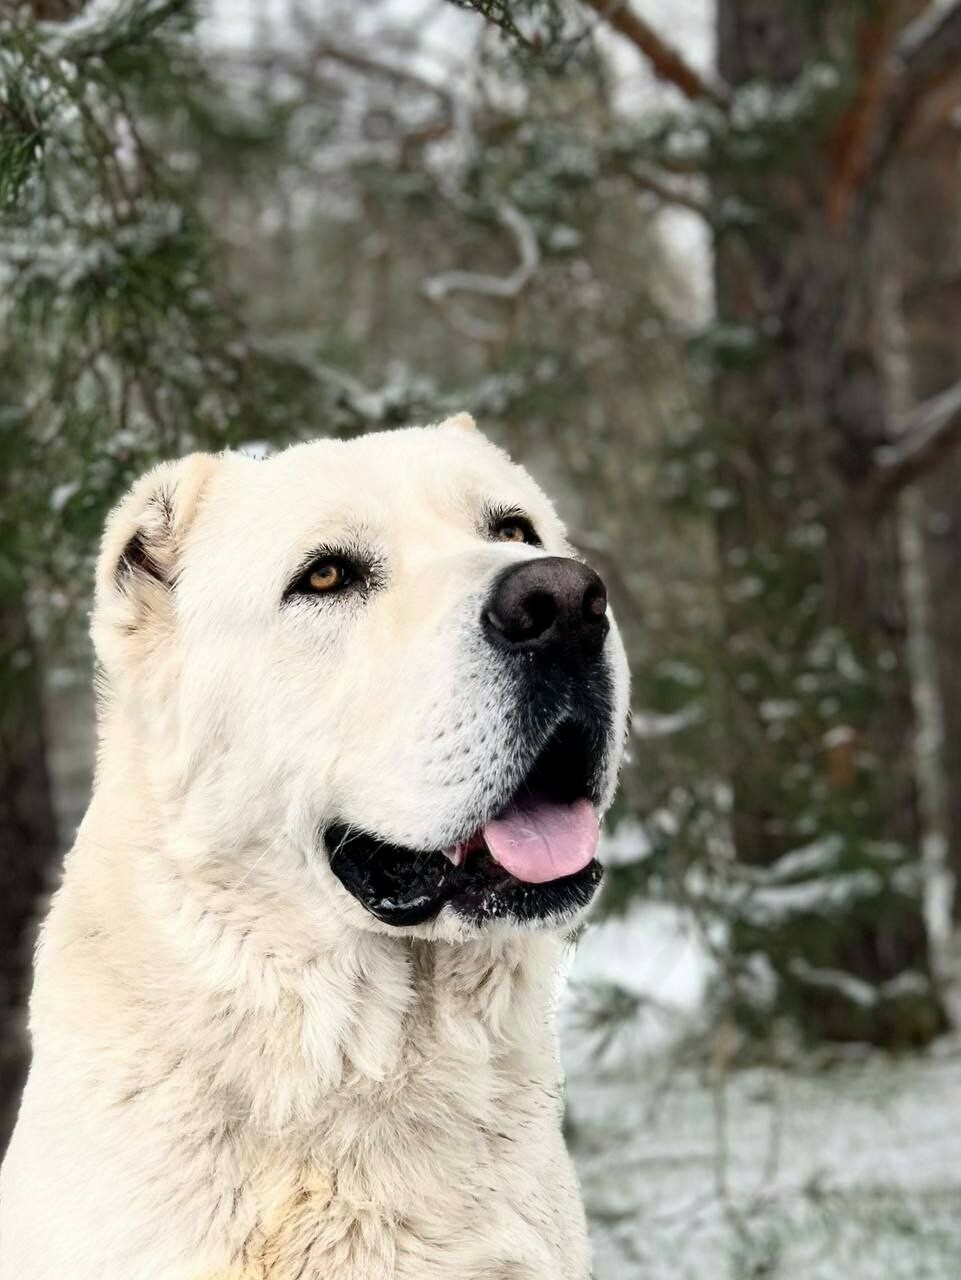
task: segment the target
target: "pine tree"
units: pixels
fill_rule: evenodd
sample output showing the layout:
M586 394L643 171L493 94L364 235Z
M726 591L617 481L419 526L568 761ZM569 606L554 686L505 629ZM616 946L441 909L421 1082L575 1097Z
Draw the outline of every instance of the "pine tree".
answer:
M703 210L714 241L716 317L699 348L708 357L713 390L701 423L678 442L671 470L674 492L713 520L720 562L723 657L715 673L731 799L728 820L738 860L725 869L712 860L711 907L727 914L735 1004L750 1023L782 1009L812 1038L867 1039L884 1045L925 1044L946 1022L931 971L923 912L913 716L897 501L902 490L947 454L961 433L961 413L943 400L922 406L904 423L892 412L885 361L891 335L881 187L896 152L932 99L956 101L961 5L940 6L906 29L910 8L894 3L807 4L720 0L717 10L718 66L715 76L700 73L629 4L589 0L584 6L474 4L531 58L549 38L554 55L576 44L588 11L634 46L688 106L652 117L635 130L633 166L663 198ZM682 807L688 836L703 837L704 790L695 777Z

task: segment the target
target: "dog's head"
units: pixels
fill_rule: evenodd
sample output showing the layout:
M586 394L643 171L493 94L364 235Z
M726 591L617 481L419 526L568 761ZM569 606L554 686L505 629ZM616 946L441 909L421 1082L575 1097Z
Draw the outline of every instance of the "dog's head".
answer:
M627 666L600 577L573 554L550 503L528 475L459 416L439 426L298 446L262 462L239 455L194 455L145 475L110 518L99 568L93 632L104 677L104 751L120 740L175 858L215 861L279 894L316 898L317 909L360 927L452 938L472 936L490 922L565 924L591 899L601 874L595 856L599 820L612 798L623 743L627 697Z

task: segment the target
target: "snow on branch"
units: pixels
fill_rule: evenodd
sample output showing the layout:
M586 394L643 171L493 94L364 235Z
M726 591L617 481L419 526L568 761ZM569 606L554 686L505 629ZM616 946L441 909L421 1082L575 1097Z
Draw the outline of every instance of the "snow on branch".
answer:
M880 505L928 472L961 443L961 382L957 382L939 394L921 403L906 416L896 439L875 452L872 476L867 486L869 505Z
M880 164L890 158L906 131L929 111L941 119L961 104L961 0L926 6L920 15L902 30L895 49L899 73L897 94L880 150Z
M877 985L873 985L844 971L815 967L798 957L791 960L788 966L794 977L804 984L821 991L831 992L862 1008L872 1008L884 1001L894 1001L917 995L930 989L928 977L916 971L907 971Z
M503 276L466 271L451 271L428 278L423 286L424 295L433 302L440 302L454 292L465 292L503 299L517 298L528 285L539 265L540 256L536 235L528 220L515 206L504 203L498 206L498 219L513 235L517 244L519 255L518 265L509 275Z
M594 11L610 26L634 45L645 57L658 77L674 85L689 99L710 101L721 106L726 105L729 97L727 86L707 78L690 65L678 50L667 41L642 17L631 8L626 0L583 0L586 6Z
M903 30L898 43L898 52L909 77L916 79L928 78L948 70L955 70L961 46L961 2L954 0L953 3L927 6L922 13Z
M540 252L535 232L527 219L516 207L505 202L498 206L498 219L513 235L517 245L519 260L514 270L504 277L487 273L456 270L435 275L425 280L422 289L426 298L439 309L452 329L473 341L494 345L503 341L507 335L503 329L454 309L449 304L450 294L465 293L509 301L518 298L528 286L540 263Z

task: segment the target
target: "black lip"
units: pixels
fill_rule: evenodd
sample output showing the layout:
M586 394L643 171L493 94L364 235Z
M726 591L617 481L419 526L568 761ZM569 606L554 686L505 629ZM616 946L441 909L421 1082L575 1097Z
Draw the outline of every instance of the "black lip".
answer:
M447 904L464 920L477 924L504 917L523 923L570 914L585 907L594 895L603 875L596 858L574 875L535 885L519 881L493 860L486 850L474 850L457 866L440 850L418 850L397 845L346 823L332 823L324 833L330 868L344 887L378 920L399 927L419 924L433 918ZM599 798L598 756L602 756L596 729L581 722L565 721L554 730L515 794L530 788L563 804L586 796L597 805Z
M332 824L325 833L329 864L334 874L348 891L378 920L397 926L418 924L432 918L450 898L458 869L441 852L420 852L385 842L366 832L340 824Z
M433 918L448 903L462 919L476 924L507 917L523 923L571 913L589 904L602 878L602 868L596 858L576 874L538 885L521 882L504 870L484 851L473 852L457 867L442 853L416 851L384 842L365 832L334 823L326 832L330 868L344 886L377 920L397 927L421 924Z

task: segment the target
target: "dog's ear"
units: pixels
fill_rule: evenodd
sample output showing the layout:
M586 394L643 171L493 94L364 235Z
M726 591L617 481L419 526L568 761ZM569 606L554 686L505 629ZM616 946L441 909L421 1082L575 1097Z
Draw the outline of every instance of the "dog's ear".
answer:
M440 428L447 429L455 429L459 430L479 433L476 423L471 414L465 411L461 411L437 424Z
M98 657L108 672L137 652L152 650L168 635L173 619L172 594L175 587L184 540L195 518L205 487L220 461L216 456L197 453L175 462L161 464L140 478L109 516L103 536L97 570L92 632Z

